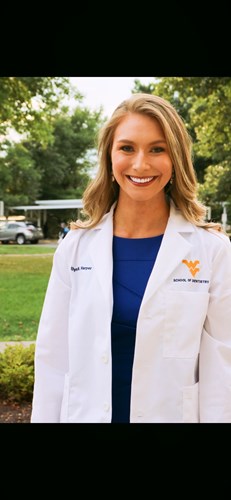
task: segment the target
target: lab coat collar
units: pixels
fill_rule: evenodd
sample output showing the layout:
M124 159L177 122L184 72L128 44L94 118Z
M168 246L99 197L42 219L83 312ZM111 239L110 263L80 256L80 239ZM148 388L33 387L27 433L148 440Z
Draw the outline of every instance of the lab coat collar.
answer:
M170 213L168 222L156 260L150 278L148 282L143 300L144 303L153 295L178 265L189 253L191 248L191 244L188 240L188 234L195 231L194 225L187 221L176 207L172 200L170 202ZM115 202L108 213L103 217L101 221L92 231L96 232L89 249L93 263L98 279L103 291L105 298L112 308L112 275L113 269L112 260L113 215L116 204Z
M143 299L143 303L147 302L169 277L179 265L189 254L192 246L188 238L189 234L195 231L194 225L186 220L179 209L178 210L171 200L170 207L170 214L168 222L156 260L156 261L149 279Z
M173 201L173 200L170 199L169 204L170 202L170 212L168 224L174 222L174 225L177 224L179 232L194 232L194 228L193 224L186 220L183 216L181 212L176 206ZM113 220L114 211L116 207L117 203L117 201L116 200L111 207L109 212L105 214L98 225L94 228L95 230L102 229L107 221L108 218Z

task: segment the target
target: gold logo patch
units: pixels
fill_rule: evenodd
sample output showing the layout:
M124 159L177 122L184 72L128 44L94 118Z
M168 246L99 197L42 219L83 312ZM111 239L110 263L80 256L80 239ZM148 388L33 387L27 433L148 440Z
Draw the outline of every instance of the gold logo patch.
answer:
M195 277L195 275L201 270L197 267L196 266L201 263L200 262L199 260L191 261L189 261L185 259L181 261L183 262L182 263L186 264L186 265L188 268L193 277Z

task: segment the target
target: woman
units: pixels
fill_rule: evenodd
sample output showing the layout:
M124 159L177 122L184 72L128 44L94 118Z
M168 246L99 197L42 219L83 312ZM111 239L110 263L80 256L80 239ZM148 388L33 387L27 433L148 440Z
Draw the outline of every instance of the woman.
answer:
M102 130L99 139L99 171L83 196L85 220L74 223L61 246L57 248L41 317L36 345L35 366L35 380L32 415L32 422L92 422L96 423L157 422L231 422L231 393L230 388L231 366L231 247L228 237L221 232L219 225L204 222L205 209L196 198L196 178L191 159L191 142L183 122L171 104L159 97L143 93L135 94L117 108Z

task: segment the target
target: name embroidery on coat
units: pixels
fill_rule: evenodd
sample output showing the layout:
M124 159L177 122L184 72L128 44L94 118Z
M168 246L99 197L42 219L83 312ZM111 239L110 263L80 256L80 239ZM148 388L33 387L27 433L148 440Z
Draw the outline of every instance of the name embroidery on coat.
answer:
M75 267L71 266L71 271L75 272L78 271L85 271L90 270L93 268L89 266L81 266Z

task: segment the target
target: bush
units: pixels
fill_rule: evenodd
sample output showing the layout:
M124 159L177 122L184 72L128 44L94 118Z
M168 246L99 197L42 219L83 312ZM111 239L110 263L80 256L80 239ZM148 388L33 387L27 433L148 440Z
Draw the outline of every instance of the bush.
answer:
M24 347L22 343L21 345L7 346L4 351L0 355L0 399L10 401L20 402L32 400L34 380L34 354L35 346L33 343L28 347Z

